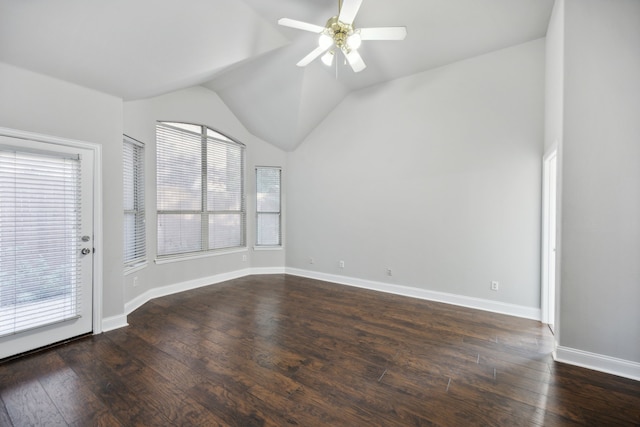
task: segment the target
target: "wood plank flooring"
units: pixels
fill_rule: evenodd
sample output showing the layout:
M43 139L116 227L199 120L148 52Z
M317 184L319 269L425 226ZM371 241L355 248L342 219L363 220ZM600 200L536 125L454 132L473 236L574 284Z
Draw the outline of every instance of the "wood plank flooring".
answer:
M150 301L129 316L129 327L83 339L0 364L0 426L422 426L490 426L640 426L640 382L553 362L551 356L552 338L547 327L538 322L447 305L374 292L285 275L247 277Z

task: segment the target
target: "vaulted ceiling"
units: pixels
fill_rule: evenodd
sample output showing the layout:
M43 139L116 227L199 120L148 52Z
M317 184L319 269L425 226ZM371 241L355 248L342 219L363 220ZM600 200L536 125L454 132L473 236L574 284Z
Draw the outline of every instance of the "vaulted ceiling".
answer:
M305 68L296 67L296 63L317 45L317 35L276 25L279 18L287 17L324 26L328 18L337 14L338 0L35 0L0 0L0 61L84 86L129 100L151 97L194 85L202 85L215 91L250 131L262 139L286 150L293 150L346 95L355 90L539 38L545 35L554 0L364 0L355 22L356 27L407 26L408 36L403 42L365 41L359 51L368 67L357 75L341 61L329 68L317 60Z

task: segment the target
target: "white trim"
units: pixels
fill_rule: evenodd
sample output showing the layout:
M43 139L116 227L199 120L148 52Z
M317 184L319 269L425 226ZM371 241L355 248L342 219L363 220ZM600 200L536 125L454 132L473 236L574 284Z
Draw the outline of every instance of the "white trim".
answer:
M554 355L554 359L558 362L565 363L577 366L599 371L635 380L640 381L640 363L589 352L571 348L559 346Z
M106 332L124 327L128 326L126 314L122 314L120 315L113 316L102 319L102 332Z
M120 323L120 327L127 326L126 320L126 316L149 301L153 299L181 292L215 284L234 279L254 275L279 274L285 274L285 267L265 267L263 268L252 268L239 270L196 279L162 287L149 290L130 301L125 304L125 321Z
M549 241L551 214L549 205L550 193L550 161L555 158L556 160L556 192L557 190L557 162L558 158L557 147L557 143L554 143L543 156L543 165L542 202L542 222L541 269L541 322L549 324L552 317L549 315L551 308L549 304L550 297L549 292L549 257L550 241ZM557 191L556 193L556 207L557 205ZM557 220L557 207L556 209L556 222ZM555 270L557 270L557 261ZM555 279L554 284L557 286ZM557 234L557 226L556 228L556 236ZM555 307L553 307L554 311L555 314ZM554 318L553 323L556 323Z
M103 269L103 225L102 196L102 146L98 144L30 132L19 130L0 127L0 135L16 138L36 141L40 142L84 149L93 151L94 156L93 175L94 173L93 193L94 234L93 239L94 254L93 265L93 333L97 334L102 332Z
M321 280L339 284L357 287L421 299L440 302L492 312L536 320L540 320L540 309L465 296L426 290L417 288L397 285L323 273L293 268L281 267L264 267L260 268L249 268L196 279L149 290L133 299L125 304L125 314L128 315L149 301L153 299L234 279L252 275L267 274L288 274ZM122 322L122 326L126 326L126 322Z
M255 251L280 251L284 249L283 246L279 245L278 246L272 245L274 246L254 246L253 249Z
M244 269L191 280L161 287L148 290L142 294L125 304L125 314L129 314L147 302L153 299L201 287L219 283L229 280L247 276L251 274L251 269Z
M103 199L102 174L102 146L97 144L94 153L94 191L93 195L94 207L94 239L93 237L94 253L93 284L94 301L93 310L93 334L100 334L103 330L102 318L103 296L103 250L104 246L103 241L103 214L102 203Z
M476 309L540 321L540 308L529 307L478 298L427 290L418 288L373 281L312 271L293 268L286 268L285 271L288 274L315 279L382 292L439 302Z
M220 250L202 251L184 255L169 255L161 257L156 258L154 262L158 265L203 258L227 255L232 254L239 253L248 252L248 247L241 247L233 249L225 250Z
M281 274L286 274L285 267L263 267L261 268L251 268L251 275L256 275Z

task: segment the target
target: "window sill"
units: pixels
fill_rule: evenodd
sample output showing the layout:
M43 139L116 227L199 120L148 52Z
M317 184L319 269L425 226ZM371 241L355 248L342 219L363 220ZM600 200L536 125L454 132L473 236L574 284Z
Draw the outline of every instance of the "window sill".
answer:
M180 255L170 256L160 258L156 258L154 262L158 265L171 263L176 262L192 260L204 258L221 256L238 253L246 252L249 250L245 247L237 248L226 250L215 251L207 252L201 252L193 254Z
M255 246L253 247L254 251L277 251L285 249L282 247L284 246Z
M145 261L130 267L125 267L124 272L124 276L126 276L133 273L141 270L147 267L148 263L145 259Z

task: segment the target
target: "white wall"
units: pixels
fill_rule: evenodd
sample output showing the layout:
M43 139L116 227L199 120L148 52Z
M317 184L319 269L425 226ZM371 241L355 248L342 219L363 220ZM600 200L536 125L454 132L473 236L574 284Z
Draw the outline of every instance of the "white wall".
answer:
M546 42L546 50L545 95L545 151L555 144L560 145L563 133L564 83L564 0L556 0L554 6L547 31Z
M545 43L542 39L366 89L349 95L288 158L288 176L287 180L288 216L287 267L388 283L536 308L540 306L540 216L541 160L543 151L544 67ZM492 279L500 282L500 292L489 290ZM345 269L338 268L338 260L345 260ZM393 276L387 276L386 268L392 268Z
M123 244L122 221L122 101L118 98L42 75L0 63L0 127L4 127L100 144L102 145L103 168L103 218L105 219L103 229L103 317L120 316L124 311L122 285Z
M565 0L565 30L563 171L561 295L560 346L640 363L640 68L640 2L636 0ZM640 378L640 365L635 366L635 376Z
M284 250L276 251L256 251L252 250L255 239L255 166L282 166L286 175L286 157L284 152L250 134L220 99L216 93L206 88L198 86L149 99L124 103L124 133L144 143L146 150L146 175L147 241L148 267L125 276L125 301L130 302L141 295L163 287L251 268L256 269L274 268L283 269L285 256ZM158 120L185 122L206 125L246 145L247 242L249 250L241 253L231 253L158 265L154 262L157 250L156 229L156 211L155 127ZM133 287L133 278L138 277L139 286ZM247 261L242 260L243 255L247 255Z

